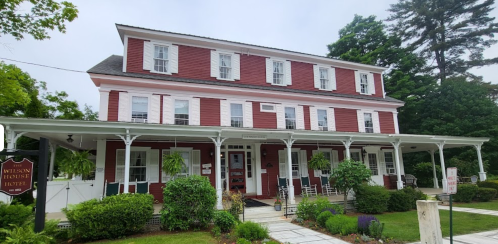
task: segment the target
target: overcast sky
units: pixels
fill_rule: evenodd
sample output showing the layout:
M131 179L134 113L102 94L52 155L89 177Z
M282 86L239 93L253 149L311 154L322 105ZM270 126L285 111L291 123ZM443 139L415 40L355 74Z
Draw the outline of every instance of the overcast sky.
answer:
M82 71L86 71L112 54L123 55L123 46L114 23L209 37L321 55L326 55L327 51L326 45L338 40L338 31L353 19L355 13L364 16L375 15L380 19L387 18L389 5L398 1L392 0L304 1L263 1L243 1L229 0L225 1L189 0L168 1L94 0L69 0L79 8L79 17L67 25L67 33L50 32L51 40L37 41L26 35L24 40L17 41L10 36L0 36L0 42L9 46L11 50L0 47L0 57ZM71 100L76 100L82 108L85 103L92 106L94 110L98 110L99 98L98 90L86 73L69 72L13 62L5 61L16 65L36 79L47 82L48 91L67 91ZM475 74L484 76L484 80L498 83L498 78L493 71L498 65L474 70ZM485 51L485 57L489 58L498 56L498 45ZM494 9L492 16L498 16L498 10Z

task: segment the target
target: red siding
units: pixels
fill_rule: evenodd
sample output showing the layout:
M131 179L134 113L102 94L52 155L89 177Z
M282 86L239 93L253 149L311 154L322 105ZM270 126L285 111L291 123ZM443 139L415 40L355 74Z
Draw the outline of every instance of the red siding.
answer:
M143 67L143 56L144 40L132 38L128 38L127 56L126 65L126 72L141 73L150 73L148 72L144 72Z
M298 62L293 62L295 61L291 62L292 86L286 86L293 89L302 90L315 91L319 90L314 87L314 81L313 64Z
M355 83L355 79L354 70L350 70L341 68L335 68L336 74L336 82L337 88L336 92L338 93L345 94L357 95L360 93L356 92Z
M118 121L118 117L119 99L119 91L110 91L109 94L108 112L108 116L107 120L110 121Z
M395 133L395 128L393 116L392 112L378 112L381 132L382 133L390 134Z
M357 110L352 109L336 108L335 109L336 130L342 132L357 132L359 131L358 127L357 116Z
M379 97L383 97L382 82L381 74L375 73L372 75L374 76L375 92L376 93L371 96Z
M276 129L277 127L277 122L276 113L265 112L261 112L260 109L260 102L253 102L253 127L255 128L259 128Z
M311 130L310 125L310 117L309 106L303 106L304 118L305 130Z
M200 98L200 125L203 126L220 126L220 99L202 98Z

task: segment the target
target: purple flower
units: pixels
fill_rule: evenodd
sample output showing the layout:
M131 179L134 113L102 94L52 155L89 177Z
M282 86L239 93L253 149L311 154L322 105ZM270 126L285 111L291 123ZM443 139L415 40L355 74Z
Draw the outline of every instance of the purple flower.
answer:
M367 235L369 235L369 227L372 221L374 221L379 222L379 221L375 216L367 215L362 215L358 217L358 229L360 233Z
M328 211L330 212L334 215L338 214L337 213L335 209L331 208L327 208L325 209L321 212Z

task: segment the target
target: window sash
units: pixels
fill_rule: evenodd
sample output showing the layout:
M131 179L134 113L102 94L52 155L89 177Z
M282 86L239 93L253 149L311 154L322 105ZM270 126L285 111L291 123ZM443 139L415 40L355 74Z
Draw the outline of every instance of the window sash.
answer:
M322 152L324 155L325 159L326 159L330 162L329 167L329 169L323 170L321 170L321 174L324 175L331 175L329 174L333 173L333 169L332 164L333 164L332 160L332 156L330 152L331 151L322 151Z
M328 131L327 113L327 111L326 110L318 109L317 111L317 115L318 125L319 129L323 131Z
M167 73L168 71L168 62L169 64L168 55L168 47L164 46L155 45L154 48L154 71L159 72Z
M362 73L360 73L360 81L361 93L366 94L368 93L368 74Z
M384 160L386 165L386 169L395 169L394 158L393 152L384 152ZM389 173L388 171L387 173Z
M147 181L147 152L145 151L130 151L130 165L129 178L130 182L133 181ZM121 159L124 161L117 161L116 163L116 167L117 169L121 169L124 171L125 166L124 157ZM125 151L120 149L120 150L124 152Z
M350 158L355 161L361 161L361 156L360 152L350 152Z
M184 167L183 165L181 172L177 175L182 176L189 176L190 174L190 151L177 151L182 157L184 160Z
M328 69L322 68L319 69L320 75L320 81L321 89L328 90L330 85L329 84L328 73Z
M230 104L231 108L230 107L231 113L231 126L234 127L243 127L243 108L242 104Z
M364 113L364 117L365 131L367 133L374 133L373 126L373 121L372 114L370 113Z
M220 54L219 68L220 70L220 78L225 79L230 79L232 78L231 69L232 69L231 64L231 55L224 54Z
M132 113L131 118L134 119L147 119L148 117L148 97L144 97L134 96L132 98Z
M284 67L283 62L275 61L273 61L273 84L279 85L283 85L284 79Z
M286 129L296 129L296 117L295 108L291 107L286 107L285 110L285 117Z
M377 155L375 154L369 153L368 156L369 163L369 167L372 173L372 175L378 175L378 170Z
M175 124L178 125L189 125L189 101L187 100L175 100Z
M292 171L292 177L295 178L299 178L300 174L299 173L299 152L291 152L291 157L292 167L291 165Z

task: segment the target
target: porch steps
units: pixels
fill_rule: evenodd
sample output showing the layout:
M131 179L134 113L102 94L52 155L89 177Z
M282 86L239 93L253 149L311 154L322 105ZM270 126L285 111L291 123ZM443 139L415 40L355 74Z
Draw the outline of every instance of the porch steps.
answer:
M246 208L245 211L244 217L244 221L250 221L258 223L269 223L286 222L290 222L292 218L292 216L290 216L286 219L284 216L284 211L275 211L274 207L272 206L269 206L265 207L260 207ZM242 215L240 215L240 219L242 220Z

